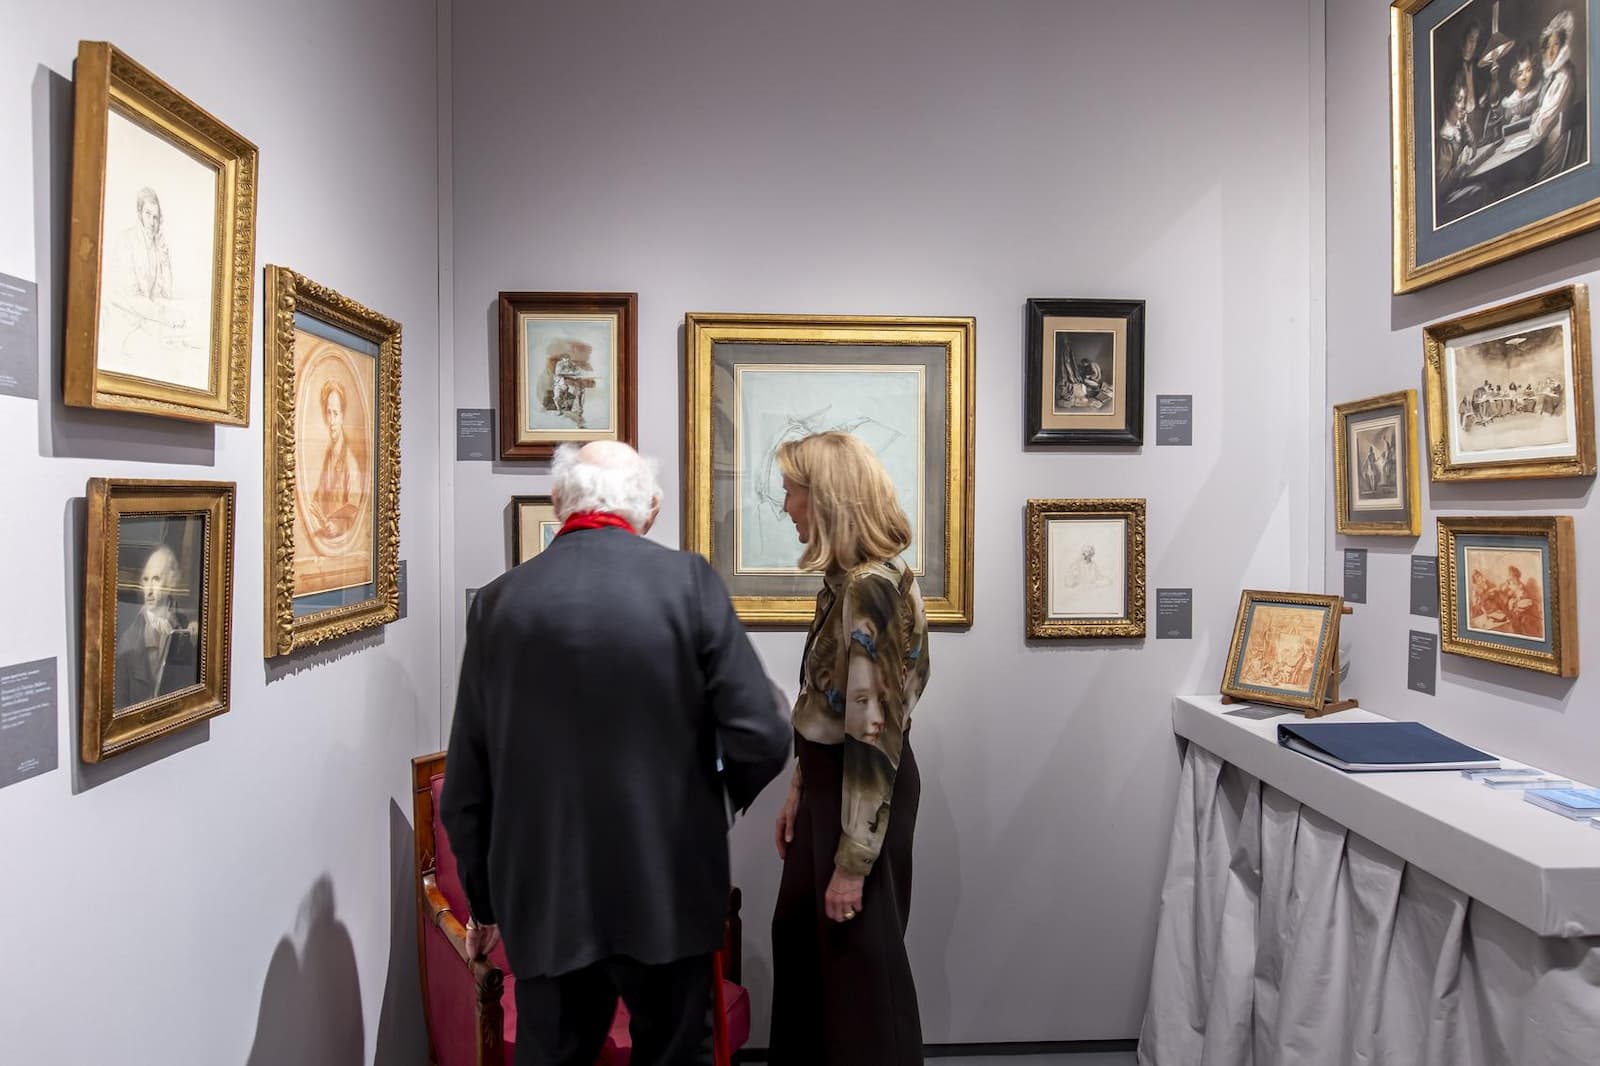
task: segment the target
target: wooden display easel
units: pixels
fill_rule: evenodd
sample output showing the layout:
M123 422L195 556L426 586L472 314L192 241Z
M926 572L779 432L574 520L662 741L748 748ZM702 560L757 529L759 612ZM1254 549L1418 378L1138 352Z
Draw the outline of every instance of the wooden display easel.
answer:
M1326 692L1320 709L1302 711L1305 718L1315 718L1359 707L1358 700L1352 698L1340 699L1340 681L1337 654L1340 620L1335 618L1329 638L1335 650ZM1245 702L1223 694L1220 701L1226 705ZM1348 605L1342 605L1341 616L1353 615L1353 608ZM1249 702L1265 702L1258 700Z

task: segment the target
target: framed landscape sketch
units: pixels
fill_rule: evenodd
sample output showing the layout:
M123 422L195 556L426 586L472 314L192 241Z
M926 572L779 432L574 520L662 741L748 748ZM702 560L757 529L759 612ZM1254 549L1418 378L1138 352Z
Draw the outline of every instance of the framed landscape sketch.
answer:
M1221 688L1223 695L1252 702L1279 705L1320 714L1335 665L1338 627L1343 605L1341 596L1245 590L1242 594Z
M547 495L524 495L512 497L512 529L513 565L520 565L546 549L561 529L562 523L557 517L551 497Z
M1424 328L1425 368L1432 480L1439 481L1534 478L1590 475L1595 472L1595 445L1587 291L1584 285L1574 285L1521 299Z
M804 625L810 622L822 576L798 569L801 546L782 507L784 493L775 455L780 444L820 431L841 430L857 435L885 465L912 526L913 542L904 557L917 574L930 624L969 625L972 620L972 512L975 322L972 318L690 314L685 319L686 389L685 548L703 553L728 586L740 618L752 624Z
M500 292L498 297L501 460L549 459L561 443L615 440L636 445L636 403L637 295L633 293L562 293Z
M1030 499L1026 506L1027 570L1027 637L1034 638L1145 637L1146 599L1146 507L1144 499Z
M1421 514L1416 425L1417 401L1415 390L1407 390L1335 406L1334 411L1334 462L1337 532L1346 534L1419 535Z
M1566 677L1579 676L1574 526L1571 516L1505 517L1440 517L1438 527L1441 651Z
M1090 444L1139 445L1143 435L1144 301L1057 299L1028 299L1026 307L1026 335L1024 412L1025 444Z
M1394 292L1406 293L1600 225L1600 171L1594 158L1597 31L1591 0L1399 0L1391 8Z
M67 404L234 425L248 424L257 162L256 147L108 43L80 41L77 63L67 321L64 356L64 399Z
M269 265L266 276L268 363L265 440L266 654L268 658L398 619L401 325L286 268Z
M232 483L94 478L88 482L84 597L83 672L80 739L82 760L92 763L229 710L235 489Z

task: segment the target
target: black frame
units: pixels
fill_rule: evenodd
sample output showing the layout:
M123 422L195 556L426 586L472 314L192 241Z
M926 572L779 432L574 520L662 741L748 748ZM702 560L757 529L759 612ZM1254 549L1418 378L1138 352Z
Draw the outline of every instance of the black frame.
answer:
M1024 445L1143 445L1144 334L1145 300L1112 300L1031 298L1026 301L1025 331ZM1124 420L1119 429L1071 429L1047 428L1042 425L1044 325L1046 317L1120 318L1124 320L1127 338Z

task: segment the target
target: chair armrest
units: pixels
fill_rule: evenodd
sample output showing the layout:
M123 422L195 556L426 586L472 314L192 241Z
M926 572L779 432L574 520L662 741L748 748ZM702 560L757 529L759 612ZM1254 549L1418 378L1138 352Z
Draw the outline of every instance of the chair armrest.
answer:
M469 970L480 990L498 1000L499 990L503 983L503 973L485 957L475 959L468 957L465 927L450 909L448 902L438 887L435 873L428 873L423 876L423 905L425 913L433 925L440 930Z

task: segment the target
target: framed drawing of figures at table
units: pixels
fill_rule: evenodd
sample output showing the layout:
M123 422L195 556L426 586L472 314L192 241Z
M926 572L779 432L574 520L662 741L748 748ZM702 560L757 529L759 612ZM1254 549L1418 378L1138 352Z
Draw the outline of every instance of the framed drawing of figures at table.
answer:
M1587 287L1574 285L1524 298L1424 328L1425 376L1428 410L1431 476L1434 481L1513 479L1592 475L1596 468Z
M1579 676L1574 522L1570 516L1518 516L1514 517L1441 517L1438 522L1441 651L1566 677Z
M229 710L231 649L234 489L232 483L94 478L88 482L84 601L81 757L92 763Z
M512 529L513 565L520 565L545 550L560 531L562 523L558 518L551 497L547 495L519 495L512 498Z
M818 432L843 429L866 442L887 469L912 528L912 543L904 556L918 577L930 624L972 624L973 421L974 417L975 321L971 318L689 314L685 324L687 370L685 547L705 555L728 587L740 617L750 624L805 625L810 621L822 576L797 568L801 547L783 507L784 490L775 455L780 444Z
M1406 293L1600 225L1600 167L1594 157L1597 29L1591 0L1397 0L1391 8L1394 292Z
M265 438L266 654L269 658L398 619L401 326L396 322L289 269L269 265L266 276L267 390Z
M500 292L498 298L500 459L509 460L549 459L561 443L615 440L636 445L636 401L637 295L633 293L562 293Z
M1026 504L1027 584L1027 637L1033 638L1145 637L1146 598L1145 575L1145 501L1141 499L1031 499Z
M1321 713L1335 662L1339 621L1343 606L1341 596L1247 590L1242 594L1220 692L1235 699Z
M1026 307L1026 336L1024 408L1025 444L1112 445L1139 445L1143 433L1144 301L1116 300L1028 299Z
M77 64L67 320L64 355L64 400L69 404L240 426L248 423L257 161L256 147L106 42L80 42Z
M1417 399L1415 390L1407 390L1335 406L1334 411L1334 463L1337 531L1344 534L1417 536L1420 532L1420 501L1416 425Z

